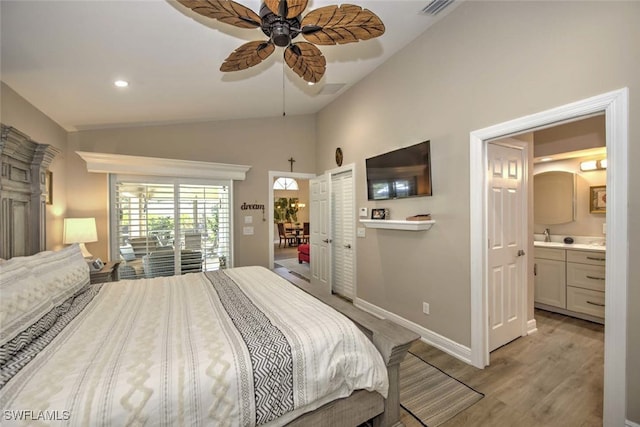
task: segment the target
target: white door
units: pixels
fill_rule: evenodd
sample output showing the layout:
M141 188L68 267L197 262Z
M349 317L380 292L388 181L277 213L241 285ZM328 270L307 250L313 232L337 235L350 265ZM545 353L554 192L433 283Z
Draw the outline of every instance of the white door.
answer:
M355 296L354 285L354 254L353 250L354 238L355 207L353 184L353 174L351 170L331 176L331 206L332 238L332 291L352 300Z
M309 183L310 187L310 256L311 284L315 285L331 294L331 277L330 273L331 263L331 247L330 243L331 233L330 210L330 183L329 174L311 179Z
M525 222L525 212L522 193L523 167L523 151L519 149L490 143L488 147L488 192L487 196L489 249L488 256L489 352L524 334L524 320L525 313L523 301L525 278L523 269L524 259L524 241L522 229Z

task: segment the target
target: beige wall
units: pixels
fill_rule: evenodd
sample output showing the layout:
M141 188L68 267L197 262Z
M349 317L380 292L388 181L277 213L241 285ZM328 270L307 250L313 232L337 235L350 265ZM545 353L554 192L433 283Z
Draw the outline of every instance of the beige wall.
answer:
M421 212L430 212L437 222L430 231L417 233L367 229L367 236L357 240L358 297L401 316L463 345L470 346L469 135L471 131L625 87L630 89L630 118L640 116L640 58L638 54L640 2L466 2L322 111L318 118L317 171L331 169L335 147L342 146L345 163L355 162L357 206L389 207L395 219ZM364 159L379 153L424 140L431 139L434 197L373 203L366 200ZM629 280L628 389L627 416L631 421L640 422L640 338L636 325L640 324L640 267L632 261L640 258L640 222L632 219L640 217L640 186L629 185ZM640 159L640 121L630 120L629 159ZM629 183L640 183L640 169L630 167ZM423 315L422 301L430 302L431 315Z
M0 122L6 125L11 126L28 135L33 140L39 143L49 144L63 151L55 157L50 166L53 176L53 204L47 205L46 236L46 248L50 250L60 249L62 245L63 219L66 215L67 206L66 179L67 158L66 145L67 132L57 124L23 98L7 85L1 81L0 92Z
M287 159L294 156L296 172L313 172L315 167L313 157L316 136L314 116L288 116L284 118L234 120L131 128L109 129L74 132L69 134L69 165L68 172L69 212L81 216L96 216L100 242L86 246L95 255L107 258L108 227L108 199L107 178L105 174L87 173L85 163L74 151L85 151L245 165L251 166L245 181L235 181L234 186L234 252L235 266L250 265L268 265L269 226L267 221L262 221L262 213L257 211L243 211L238 208L244 203L267 205L269 191L268 170L287 171L291 167ZM244 215L254 215L254 235L242 235Z

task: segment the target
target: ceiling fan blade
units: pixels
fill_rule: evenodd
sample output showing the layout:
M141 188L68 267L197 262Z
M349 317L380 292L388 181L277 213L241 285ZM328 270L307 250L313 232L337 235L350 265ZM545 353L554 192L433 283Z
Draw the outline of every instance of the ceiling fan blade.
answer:
M261 26L261 18L252 10L240 4L230 0L178 0L179 3L189 8L195 12L206 17L218 20L227 24L242 28L257 28Z
M243 44L239 47L227 57L221 66L219 71L228 72L243 70L258 64L271 55L275 50L275 45L269 41L254 41Z
M308 13L301 22L303 37L308 41L315 44L326 45L345 44L378 37L385 32L385 27L379 17L372 12L355 5L345 4L341 6L335 5L318 8Z
M322 53L317 47L310 43L306 42L299 42L290 45L285 51L284 55L285 61L292 70L307 82L317 83L324 75L326 68L326 60Z
M265 0L264 2L267 7L275 14L279 16L284 17L287 19L291 19L301 15L306 8L309 0Z

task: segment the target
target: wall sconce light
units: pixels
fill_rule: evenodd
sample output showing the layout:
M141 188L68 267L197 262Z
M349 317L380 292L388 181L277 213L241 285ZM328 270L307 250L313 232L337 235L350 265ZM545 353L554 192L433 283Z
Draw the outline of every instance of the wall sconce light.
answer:
M607 168L607 159L603 159L599 160L594 160L584 161L580 163L580 170L583 171L589 171L602 170Z

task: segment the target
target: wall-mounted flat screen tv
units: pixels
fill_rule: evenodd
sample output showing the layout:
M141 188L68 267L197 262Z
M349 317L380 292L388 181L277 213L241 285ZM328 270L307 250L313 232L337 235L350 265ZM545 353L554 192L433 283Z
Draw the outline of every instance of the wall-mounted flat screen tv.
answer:
M430 141L425 141L418 144L396 150L366 159L366 170L368 194L368 200L382 200L421 196L432 196L432 189L430 155Z

